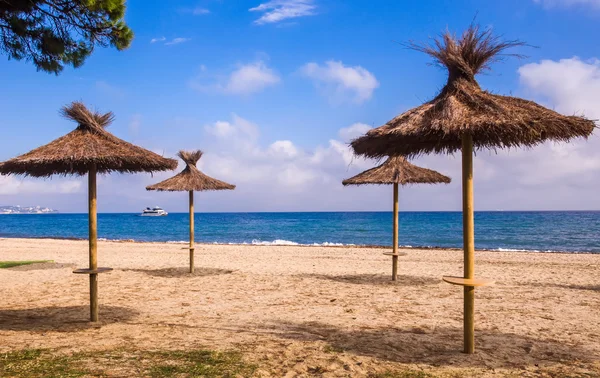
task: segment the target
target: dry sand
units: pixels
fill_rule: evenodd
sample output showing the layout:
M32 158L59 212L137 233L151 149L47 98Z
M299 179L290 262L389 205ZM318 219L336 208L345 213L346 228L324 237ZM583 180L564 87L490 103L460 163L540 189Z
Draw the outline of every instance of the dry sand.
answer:
M408 256L400 258L400 279L390 282L391 258L382 255L383 249L357 248L199 245L196 251L197 274L187 275L188 256L181 244L99 242L99 265L113 267L115 271L100 276L100 324L88 324L88 277L72 274L70 264L87 267L87 241L1 239L0 260L51 260L64 265L54 269L0 270L0 351L48 347L63 352L126 348L142 350L200 348L242 350L247 360L260 365L258 376L365 376L377 372L408 368L438 375L473 376L558 376L581 374L600 377L600 255L487 252L476 252L476 276L495 279L498 284L476 290L476 355L462 355L462 288L441 282L441 275L462 275L462 252L442 250L405 250Z

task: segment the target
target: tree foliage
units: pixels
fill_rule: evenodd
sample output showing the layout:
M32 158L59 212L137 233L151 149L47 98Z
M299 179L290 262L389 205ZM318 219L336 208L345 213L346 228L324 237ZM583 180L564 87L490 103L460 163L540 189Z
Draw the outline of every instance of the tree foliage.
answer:
M0 50L6 53L10 59L31 60L38 70L59 74L66 64L78 68L91 53L96 45L105 47L112 46L120 50L127 49L133 38L133 31L124 23L125 0L0 0Z

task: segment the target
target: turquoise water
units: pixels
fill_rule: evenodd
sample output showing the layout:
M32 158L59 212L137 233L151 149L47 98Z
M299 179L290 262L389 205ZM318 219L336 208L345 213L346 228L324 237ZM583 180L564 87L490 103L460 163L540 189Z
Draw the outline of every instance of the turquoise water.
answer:
M390 246L392 235L392 214L385 212L316 212L312 213L199 213L195 215L196 231L196 241L206 243L290 244L347 245L369 245ZM480 249L503 250L570 251L600 253L600 212L476 212L475 217L475 231L476 247ZM185 242L188 238L188 214L170 214L166 217L141 217L136 214L98 214L99 237L112 240L124 240L174 242ZM460 212L407 212L400 214L399 245L418 247L462 247L462 216ZM87 214L49 214L45 215L0 215L0 237L14 237L87 238Z

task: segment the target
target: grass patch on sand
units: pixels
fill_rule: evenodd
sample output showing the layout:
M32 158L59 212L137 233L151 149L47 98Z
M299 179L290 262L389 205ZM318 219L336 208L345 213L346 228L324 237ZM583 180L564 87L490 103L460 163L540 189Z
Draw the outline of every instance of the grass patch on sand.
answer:
M0 261L0 269L10 268L19 266L28 265L39 263L44 263L53 262L53 260L40 260L36 261Z
M29 377L33 378L42 377L63 378L80 377L84 376L87 372L83 370L76 368L73 363L76 359L73 357L53 355L44 350L38 349L29 349L19 351L4 353L0 353L0 377Z
M237 377L247 377L252 376L256 368L255 366L244 363L241 354L233 351L221 352L206 350L193 350L189 351L171 351L149 352L149 356L154 362L149 371L151 377Z
M70 355L57 354L49 350L39 349L29 349L0 354L0 377L61 378L123 376L166 377L251 377L256 369L254 365L247 364L243 361L241 353L234 351L214 351L201 349L173 351L142 351L120 350L75 353Z

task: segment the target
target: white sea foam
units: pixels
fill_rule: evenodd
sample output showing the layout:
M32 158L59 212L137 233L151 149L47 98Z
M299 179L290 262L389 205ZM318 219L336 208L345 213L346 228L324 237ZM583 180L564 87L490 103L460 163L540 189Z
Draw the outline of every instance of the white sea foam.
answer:
M210 244L217 245L248 245L271 246L294 246L317 247L345 247L360 246L360 245L349 243L326 242L318 243L311 243L305 244L283 239L277 239L270 241L264 241L255 239L250 242L219 242L215 241ZM523 252L546 253L560 253L563 251L551 250L521 249L507 248L496 248L494 249L487 249L491 251L506 252ZM143 242L139 240L129 239L120 239L98 238L99 241L119 242L128 241L134 242L132 241ZM171 240L164 242L170 244L186 244L190 242L187 240ZM411 245L399 245L399 248L438 248L440 247L427 246L415 247ZM589 252L568 252L571 253L591 253Z
M322 243L314 243L309 245L312 246L349 246L355 246L355 244L348 244L329 242L324 242Z
M299 243L291 241L281 239L277 239L272 241L264 241L256 240L257 239L253 240L251 244L256 245L281 245L292 246L296 246L300 245Z
M502 248L498 248L493 250L496 250L494 251L507 252L528 252L547 253L561 253L561 251L549 250L545 250L525 249L520 249Z

